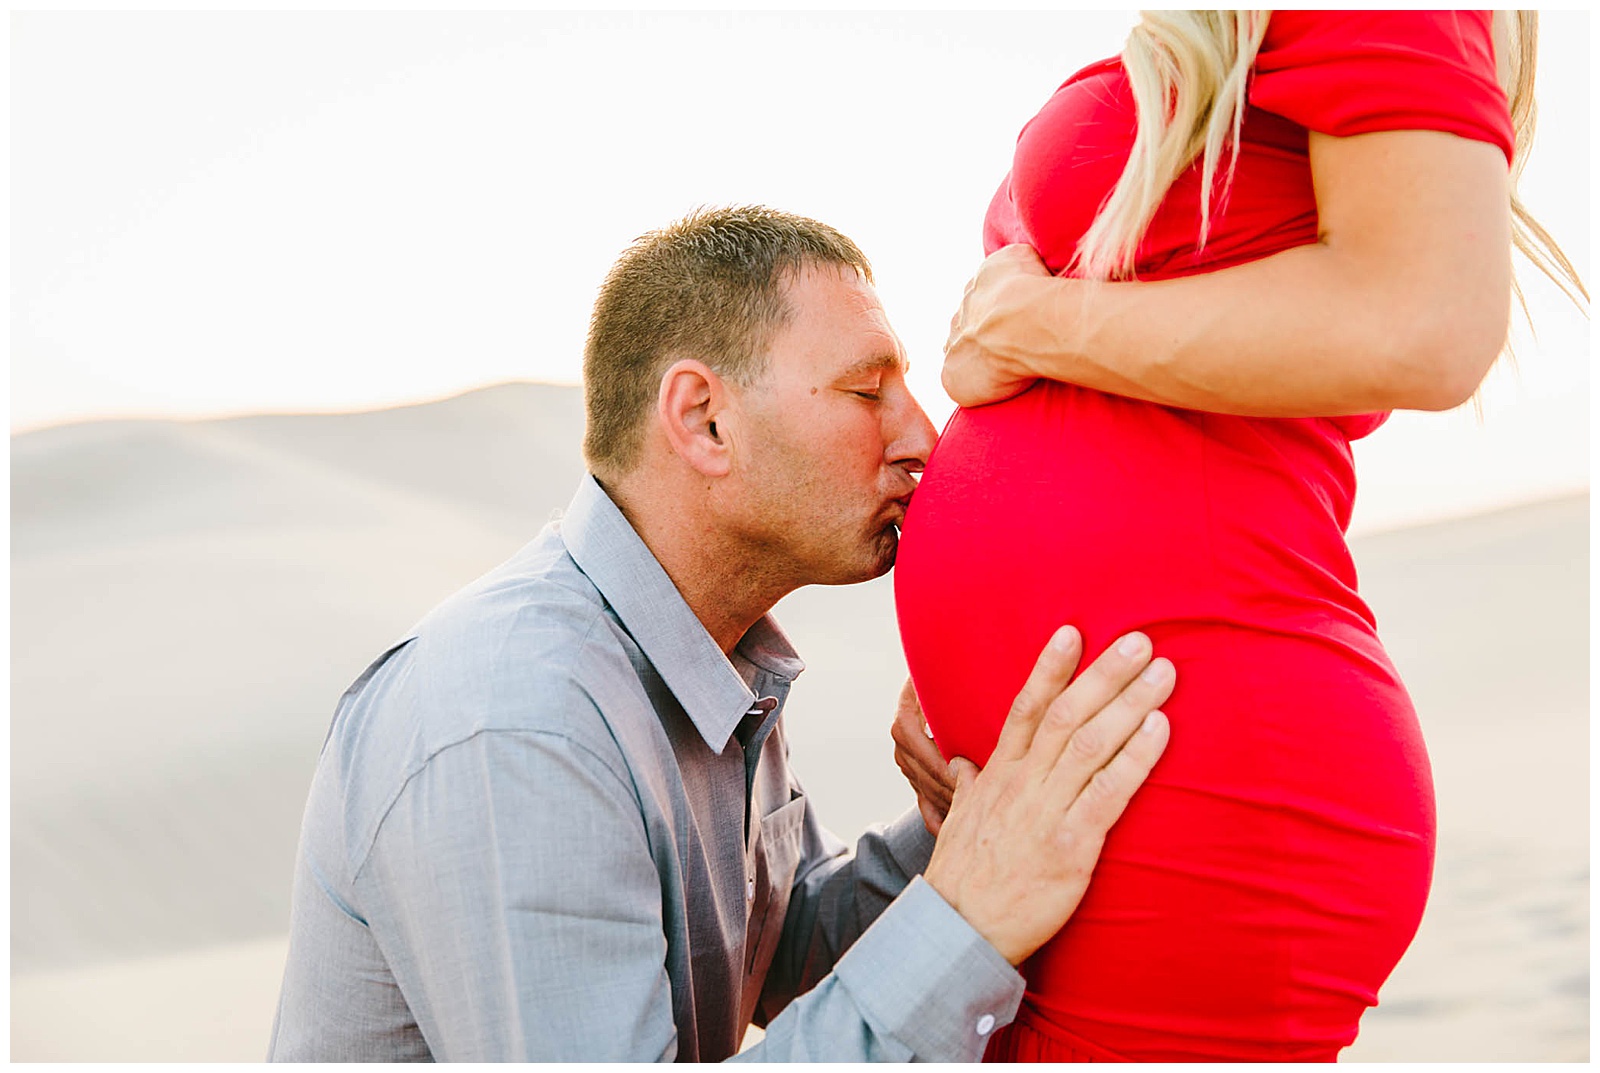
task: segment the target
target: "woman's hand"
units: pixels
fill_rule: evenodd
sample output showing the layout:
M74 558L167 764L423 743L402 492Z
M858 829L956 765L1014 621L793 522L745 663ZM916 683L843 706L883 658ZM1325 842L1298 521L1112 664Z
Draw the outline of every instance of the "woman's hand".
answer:
M1050 272L1030 245L1007 245L988 257L965 289L962 304L953 318L946 349L941 381L947 393L959 406L972 407L999 401L1024 391L1038 378L1027 369L1017 348L1008 344L1006 329L1020 316L1028 316L1028 302L1021 297L1019 283L1029 279L1050 278Z

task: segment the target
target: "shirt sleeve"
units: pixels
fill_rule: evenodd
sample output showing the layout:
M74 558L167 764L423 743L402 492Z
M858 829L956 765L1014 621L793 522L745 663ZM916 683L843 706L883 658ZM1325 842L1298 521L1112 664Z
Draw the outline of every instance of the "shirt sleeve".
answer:
M757 1018L766 1024L766 1038L740 1057L787 1061L830 1060L816 1042L827 1039L859 1041L863 1057L875 1060L976 1061L981 1055L991 1032L1014 1018L1023 993L1023 977L921 878L935 842L915 810L862 836L853 855L820 825L808 807L805 836L806 856L796 876L779 949L765 983Z
M801 859L794 878L778 948L765 981L756 1019L763 1026L797 995L815 986L910 882L926 868L935 842L914 808L892 824L871 826L858 840L854 854L821 824L808 800L802 831Z
M1272 12L1249 91L1250 103L1312 130L1341 137L1383 130L1419 129L1441 131L1498 145L1510 161L1515 141L1505 94L1497 79L1490 11L1291 11Z

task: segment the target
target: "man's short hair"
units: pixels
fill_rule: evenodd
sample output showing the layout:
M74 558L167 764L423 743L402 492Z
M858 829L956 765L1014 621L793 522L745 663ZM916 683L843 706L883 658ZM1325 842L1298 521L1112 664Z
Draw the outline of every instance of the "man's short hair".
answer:
M664 228L646 233L631 244L607 274L592 313L584 358L586 425L583 452L590 471L602 478L625 475L638 464L648 415L653 412L662 375L673 362L687 357L702 361L721 377L746 387L764 373L771 341L792 314L782 291L789 276L811 266L850 266L870 284L872 276L868 259L848 237L815 220L759 206L700 209Z

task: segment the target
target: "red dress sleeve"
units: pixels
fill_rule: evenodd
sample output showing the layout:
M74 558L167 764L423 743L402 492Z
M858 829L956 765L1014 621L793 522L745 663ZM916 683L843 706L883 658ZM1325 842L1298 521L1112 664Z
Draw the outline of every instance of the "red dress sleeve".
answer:
M1338 136L1388 130L1417 129L1442 131L1500 146L1509 163L1515 142L1506 97L1497 79L1489 11L1282 11L1272 12L1249 93L1249 103L1315 131Z

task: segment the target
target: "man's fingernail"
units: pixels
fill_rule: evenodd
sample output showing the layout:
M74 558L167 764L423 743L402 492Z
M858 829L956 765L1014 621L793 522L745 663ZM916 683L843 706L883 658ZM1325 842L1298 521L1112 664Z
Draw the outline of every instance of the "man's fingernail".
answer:
M1127 635L1120 640L1117 646L1117 652L1126 657L1135 657L1145 650L1148 642L1142 633L1135 632Z
M1152 711L1144 720L1140 728L1140 734L1154 734L1158 727L1159 722L1157 718L1158 712Z
M1163 683L1169 676L1171 669L1170 662L1158 659L1145 668L1139 677L1148 684L1155 685Z
M1078 633L1076 629L1070 626L1066 626L1057 630L1051 639L1050 646L1054 651L1065 652L1072 650L1078 642Z

